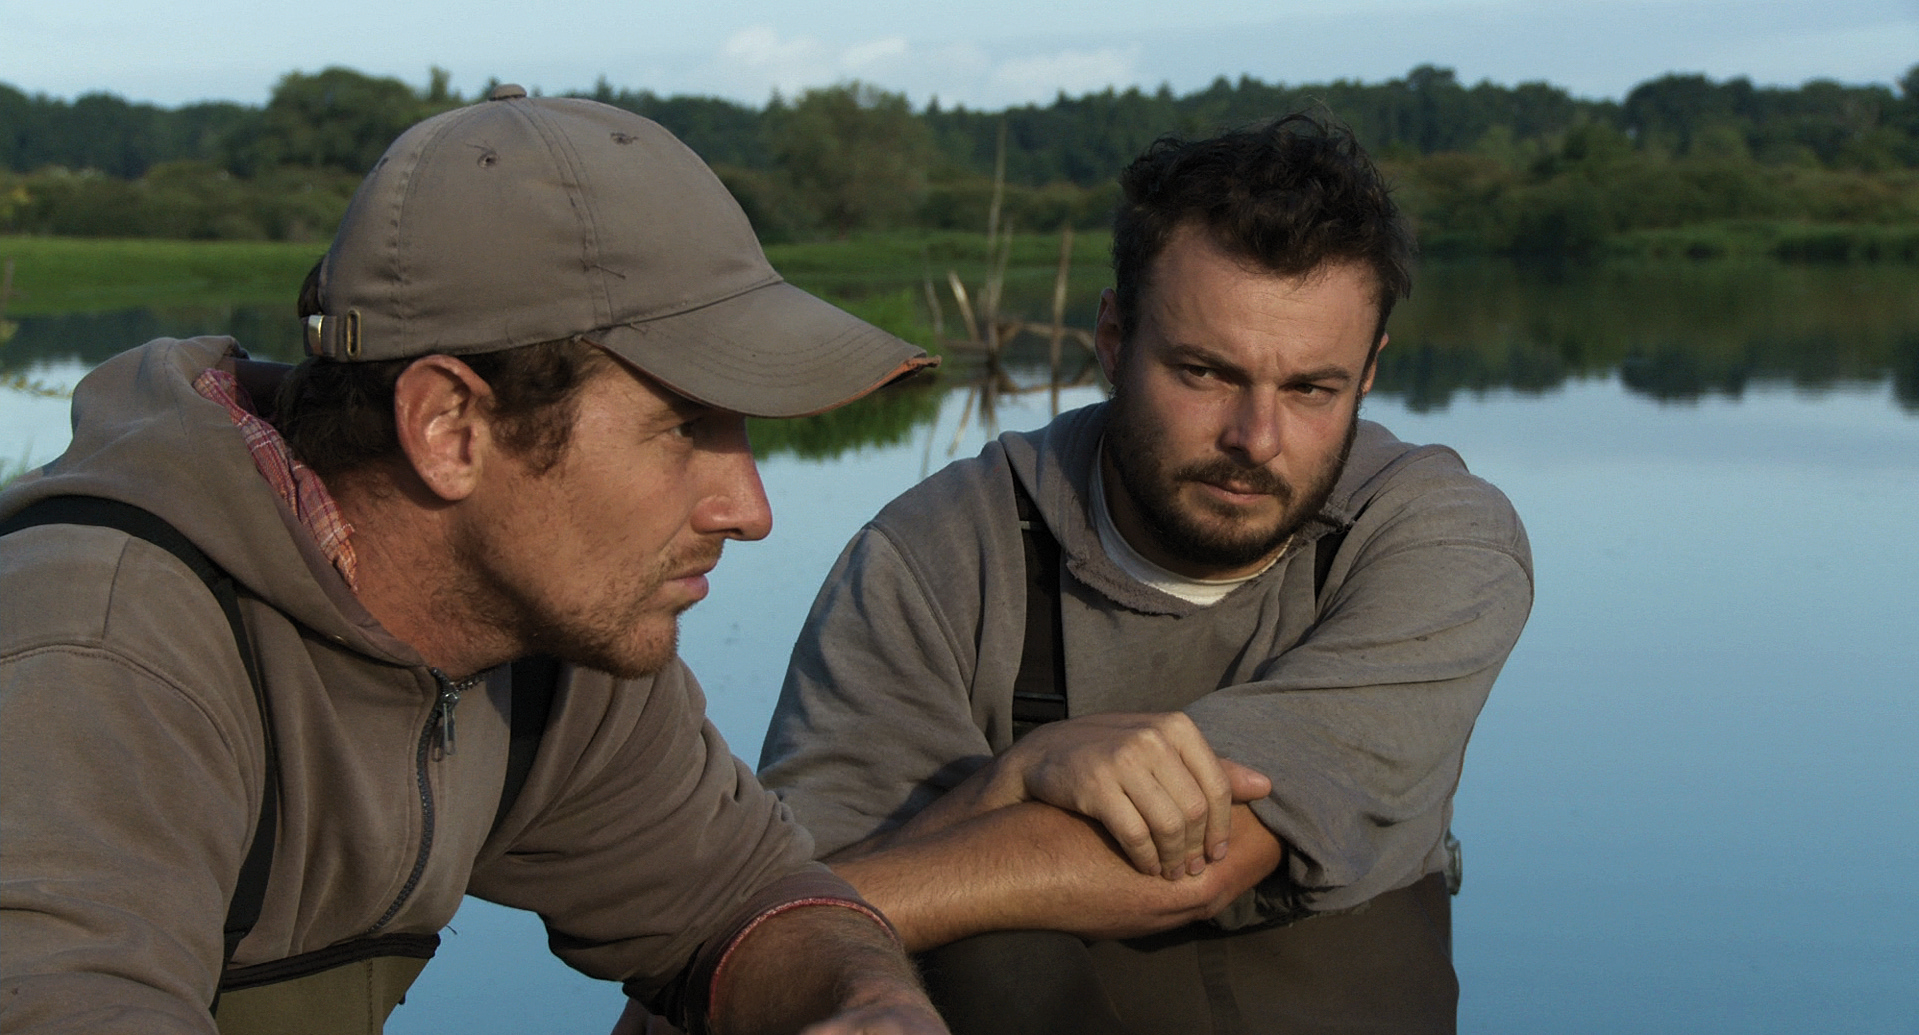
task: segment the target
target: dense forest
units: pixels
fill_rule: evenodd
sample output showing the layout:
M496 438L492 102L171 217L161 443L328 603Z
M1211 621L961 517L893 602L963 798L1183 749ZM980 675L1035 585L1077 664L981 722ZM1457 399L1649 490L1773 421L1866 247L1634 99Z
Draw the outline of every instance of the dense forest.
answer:
M998 166L1005 180L1004 218L1023 231L1101 227L1114 202L1114 173L1162 133L1202 134L1300 109L1319 109L1350 125L1392 176L1429 252L1579 255L1610 250L1706 256L1756 250L1787 259L1919 261L1919 65L1893 89L1816 80L1791 89L1675 74L1640 84L1619 101L1581 99L1546 83L1464 85L1447 69L1423 66L1387 83L1269 84L1246 76L1187 94L1112 90L997 111L910 104L902 97L858 82L811 90L754 107L712 97L667 96L600 85L586 95L652 117L672 130L711 163L770 241L807 240L902 228L983 229ZM330 235L358 178L399 130L426 115L466 102L437 68L423 88L342 68L283 76L263 108L225 102L162 108L97 93L66 101L0 86L0 233L203 239L320 240Z

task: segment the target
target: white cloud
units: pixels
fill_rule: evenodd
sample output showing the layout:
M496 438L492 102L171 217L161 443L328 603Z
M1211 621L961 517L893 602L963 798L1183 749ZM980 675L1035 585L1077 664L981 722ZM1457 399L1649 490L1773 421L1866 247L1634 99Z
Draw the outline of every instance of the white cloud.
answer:
M894 36L853 45L845 50L840 59L842 66L852 71L878 66L893 66L901 64L910 55L910 45L905 38Z
M943 103L992 108L1031 102L1046 103L1062 90L1071 94L1133 84L1139 77L1140 43L1091 48L1037 49L1031 42L988 44L970 41L927 43L896 35L829 43L808 34L786 35L766 24L735 31L696 77L694 88L742 98L764 97L773 90L789 96L810 88L856 79L905 94L917 105L938 96Z
M857 78L888 87L913 67L913 46L903 37L891 36L834 46L809 35L784 36L771 26L759 25L740 30L726 40L705 76L716 90L735 96L763 96L774 89L786 94Z
M823 45L810 37L783 38L770 26L752 26L735 33L721 46L720 55L722 65L768 82L769 86L788 90L795 84L807 84L832 75L832 62Z
M1069 50L1003 60L992 72L989 81L992 91L1009 99L1005 103L1049 100L1060 91L1070 94L1096 92L1110 86L1124 86L1134 83L1138 77L1136 66L1143 47L1136 45L1091 51Z

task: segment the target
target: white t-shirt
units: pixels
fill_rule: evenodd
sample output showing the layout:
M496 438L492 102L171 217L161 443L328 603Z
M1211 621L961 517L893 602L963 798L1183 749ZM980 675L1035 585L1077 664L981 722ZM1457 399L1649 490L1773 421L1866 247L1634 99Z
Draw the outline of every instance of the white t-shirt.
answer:
M1240 585L1264 573L1291 547L1291 541L1274 554L1273 559L1256 571L1241 577L1215 580L1193 579L1165 569L1144 557L1127 542L1114 523L1105 498L1103 468L1096 468L1091 477L1091 499L1094 523L1105 552L1122 569L1141 582L1186 601L1204 606L1214 604Z

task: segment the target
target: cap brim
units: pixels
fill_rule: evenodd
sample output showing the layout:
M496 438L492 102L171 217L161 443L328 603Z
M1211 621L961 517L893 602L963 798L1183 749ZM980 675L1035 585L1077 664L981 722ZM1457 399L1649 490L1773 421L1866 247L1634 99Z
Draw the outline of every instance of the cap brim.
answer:
M759 417L794 417L822 412L853 400L889 382L938 362L923 350L785 282L774 282L695 309L590 333L586 336L677 392L709 405Z

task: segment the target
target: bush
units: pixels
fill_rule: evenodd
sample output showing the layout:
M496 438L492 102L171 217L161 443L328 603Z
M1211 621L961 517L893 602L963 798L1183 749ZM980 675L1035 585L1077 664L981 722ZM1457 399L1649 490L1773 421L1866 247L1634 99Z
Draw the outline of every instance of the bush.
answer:
M1069 225L1077 229L1098 229L1108 226L1118 198L1117 182L1087 189L1064 180L1039 187L1006 184L1003 192L1000 223L1022 231L1049 232ZM993 190L992 180L983 177L954 178L931 185L918 214L919 225L929 229L971 231L983 231L987 224Z

